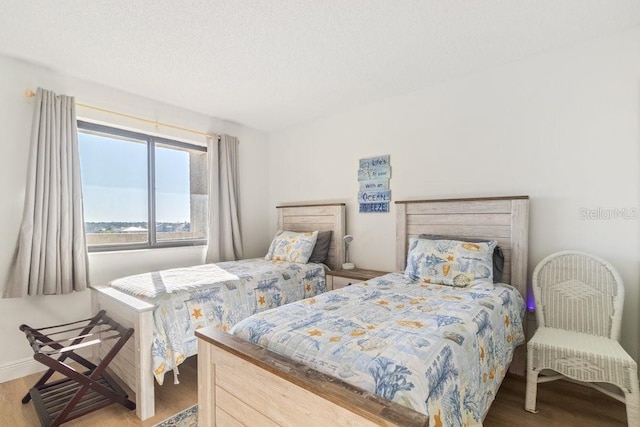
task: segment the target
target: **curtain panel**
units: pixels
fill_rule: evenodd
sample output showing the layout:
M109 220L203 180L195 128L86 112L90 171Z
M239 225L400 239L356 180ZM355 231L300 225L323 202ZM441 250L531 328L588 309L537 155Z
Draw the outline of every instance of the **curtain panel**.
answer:
M65 294L86 289L88 282L88 258L83 215L82 194L77 129L74 97L58 96L52 92L39 88L36 97L32 129L24 210L18 243L3 297L19 297L29 295L42 295Z
M241 259L243 255L243 249L239 215L238 170L239 160L238 155L239 143L237 138L227 135L222 135L219 140L210 140L208 146L209 178L209 210L208 244L206 258L207 263Z

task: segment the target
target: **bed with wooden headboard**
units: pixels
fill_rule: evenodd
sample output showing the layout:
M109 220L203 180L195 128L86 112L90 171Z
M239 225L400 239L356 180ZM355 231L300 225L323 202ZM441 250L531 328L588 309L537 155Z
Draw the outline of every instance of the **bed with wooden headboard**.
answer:
M154 322L153 316L155 305L108 286L92 286L92 306L94 313L102 309L106 310L109 316L125 327L133 327L135 331L133 338L121 350L110 365L110 369L135 395L137 416L143 420L152 417L155 412L154 376L152 370L152 361L151 350ZM287 205L277 207L278 230L301 231L332 231L331 240L326 264L332 269L337 268L344 262L344 246L342 242L346 225L344 203ZM93 355L98 358L109 350L107 342Z
M242 425L246 422L262 425L304 426L347 425L425 426L430 422L427 416L355 387L237 337L208 328L196 332L199 339L198 382L199 421L204 425ZM528 196L487 198L427 200L396 202L397 231L396 236L396 269L404 271L409 239L420 234L434 234L494 240L502 247L505 257L505 272L503 281L511 284L526 298L528 236ZM520 362L513 360L512 366Z

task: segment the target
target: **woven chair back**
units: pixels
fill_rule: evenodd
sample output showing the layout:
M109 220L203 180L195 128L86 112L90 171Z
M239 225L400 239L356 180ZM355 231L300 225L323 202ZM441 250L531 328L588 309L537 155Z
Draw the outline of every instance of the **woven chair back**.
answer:
M538 264L533 274L533 289L536 306L536 316L539 325L543 326L619 339L624 295L624 290L619 273L606 261L593 255L572 251L563 251L551 255Z

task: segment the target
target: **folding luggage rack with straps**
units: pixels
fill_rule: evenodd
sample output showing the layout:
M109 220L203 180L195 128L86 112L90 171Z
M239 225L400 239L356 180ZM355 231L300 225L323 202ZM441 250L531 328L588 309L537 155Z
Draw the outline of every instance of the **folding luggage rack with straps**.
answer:
M125 328L107 316L105 311L101 310L92 318L70 323L36 329L23 324L18 328L24 332L34 352L34 359L49 367L47 371L22 399L23 404L33 401L42 426L56 426L114 403L119 403L129 409L135 409L135 403L129 400L125 391L104 370L134 332L132 328ZM101 361L96 365L78 354L77 350L90 347L114 339L114 344ZM87 368L86 372L79 372L64 361L70 359ZM67 377L47 383L55 372L58 372Z

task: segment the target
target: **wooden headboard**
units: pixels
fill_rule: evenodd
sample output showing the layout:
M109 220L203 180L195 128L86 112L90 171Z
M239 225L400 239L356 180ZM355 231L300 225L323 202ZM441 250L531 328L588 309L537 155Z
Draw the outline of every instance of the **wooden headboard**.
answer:
M336 204L317 204L277 206L278 222L278 230L300 231L324 231L331 230L333 231L328 255L326 263L331 269L338 269L345 261L345 256L343 240L346 230L345 203L338 203Z
M396 269L405 270L409 238L424 234L442 235L493 240L497 241L505 256L505 263L502 281L516 287L526 301L527 291L528 227L528 214L529 196L517 196L511 197L448 199L409 201L396 201Z

